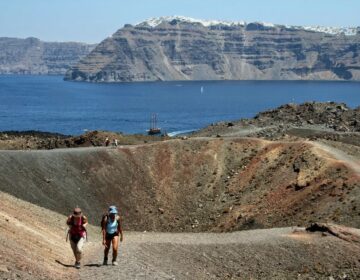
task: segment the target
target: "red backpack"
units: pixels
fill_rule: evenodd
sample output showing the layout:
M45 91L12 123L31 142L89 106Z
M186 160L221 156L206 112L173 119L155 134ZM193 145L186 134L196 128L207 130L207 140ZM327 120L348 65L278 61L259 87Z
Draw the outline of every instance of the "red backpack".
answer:
M71 216L70 222L68 224L70 227L68 231L69 236L70 234L70 239L75 242L78 242L82 237L86 237L87 239L87 233L86 228L83 226L86 222L87 224L87 218L84 216L80 216L80 218L77 222L74 216Z

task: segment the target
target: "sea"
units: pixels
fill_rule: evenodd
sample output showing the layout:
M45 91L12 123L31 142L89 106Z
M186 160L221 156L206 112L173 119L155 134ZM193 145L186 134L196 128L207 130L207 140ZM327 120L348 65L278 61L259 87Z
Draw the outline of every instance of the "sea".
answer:
M253 117L259 112L276 108L282 104L291 103L301 104L309 101L328 102L332 101L346 103L349 107L354 108L360 106L360 82L270 81L192 81L125 83L92 83L63 81L63 76L39 76L1 75L0 80L0 131L21 131L32 130L59 133L69 135L78 135L91 130L104 130L120 132L127 134L145 134L150 126L151 116L156 115L157 125L163 131L172 136L197 130L216 122L229 121Z

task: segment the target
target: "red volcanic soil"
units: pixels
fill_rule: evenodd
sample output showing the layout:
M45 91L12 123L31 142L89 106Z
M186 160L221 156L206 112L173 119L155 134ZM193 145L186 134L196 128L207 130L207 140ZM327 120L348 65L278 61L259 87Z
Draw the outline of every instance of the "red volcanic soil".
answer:
M123 212L125 228L132 230L173 231L231 231L245 229L266 228L307 224L314 221L334 222L354 227L360 227L360 196L358 162L344 153L340 160L338 153L329 153L328 149L313 142L302 141L292 142L279 141L275 142L246 138L200 138L184 140L172 140L163 142L133 146L122 146L115 149L99 148L61 149L49 151L0 151L0 189L25 200L65 215L76 205L80 205L89 216L90 222L97 225L101 215L109 204L119 205Z
M293 279L300 276L305 279L339 279L343 276L353 280L360 277L358 231L345 228L318 229L314 234L293 228L269 229L296 225L305 226L314 221L338 223L352 227L360 227L359 161L356 148L346 144L303 141L271 141L249 138L197 138L111 148L100 147L28 151L0 151L0 279L117 279L134 279L144 277L151 279ZM91 229L90 242L85 245L85 257L82 269L77 271L70 267L73 261L69 244L65 242L65 217L75 205L80 205L93 225L98 225L101 216L110 203L120 207L126 233L119 260L120 266L115 268L101 268L102 248L98 229ZM153 231L150 233L129 233L128 231ZM265 230L243 231L238 230L269 228Z

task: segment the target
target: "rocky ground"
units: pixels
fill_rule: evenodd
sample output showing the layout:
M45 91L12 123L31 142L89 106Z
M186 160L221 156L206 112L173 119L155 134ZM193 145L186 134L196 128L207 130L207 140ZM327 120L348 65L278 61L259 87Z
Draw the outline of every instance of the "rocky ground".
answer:
M103 246L100 241L99 228L90 227L89 240L84 247L84 256L81 270L76 270L73 266L73 259L69 244L65 242L65 216L20 200L5 193L0 193L1 202L0 209L0 279L151 279L354 279L360 278L360 245L359 230L329 225L313 225L308 232L303 228L283 228L225 233L185 233L125 232L124 242L120 244L119 266L101 266Z
M252 119L243 119L238 121L217 123L203 129L195 133L194 136L239 136L258 137L270 140L308 138L312 140L323 139L341 142L358 146L360 146L360 108L352 109L346 106L346 104L332 102L322 103L308 102L300 105L294 104L286 104L275 109L260 113Z
M72 259L71 252L65 244L65 217L59 214L23 201L0 191L0 193L0 264L0 279L73 279L75 274L66 270L59 264L64 263L69 263Z
M25 133L7 132L0 135L0 278L9 279L269 279L359 279L359 233L348 228L332 227L328 230L318 226L315 233L305 232L302 228L316 221L339 224L360 229L360 146L358 142L358 109L353 110L342 104L328 103L307 103L302 105L286 105L274 110L260 114L254 119L213 125L190 136L174 139L143 136L128 136L107 132L91 132L75 137L32 132ZM79 273L72 268L72 258L69 245L64 243L65 217L75 205L80 205L92 224L97 226L102 215L109 204L117 204L121 210L126 236L122 249L119 267L101 267L101 247L98 228L91 228L83 268ZM119 139L118 148L103 146L106 137Z
M91 147L96 147L105 146L105 141L108 137L111 145L114 139L117 139L119 145L127 145L143 143L149 143L168 139L168 137L163 137L140 135L126 135L119 133L103 131L93 131L77 136L72 136L53 133L34 131L5 131L0 133L0 150L42 150L62 148Z
M125 228L129 230L165 231L178 232L227 231L300 225L319 220L339 223L353 227L360 227L360 210L359 165L357 159L343 152L336 152L328 146L306 141L289 142L281 141L276 142L249 138L199 138L184 140L176 139L150 144L123 146L116 148L95 147L72 149L57 149L49 151L0 151L0 189L22 199L60 213L65 214L77 204L81 205L93 224L98 224L101 215L109 204L121 205L123 211Z
M89 244L85 267L80 272L80 279L201 279L205 280L212 279L357 279L360 275L360 261L358 257L360 250L358 232L348 234L354 239L347 241L333 235L319 232L310 233L300 228L276 228L278 229L244 231L225 234L218 234L200 233L196 234L182 233L127 233L125 242L120 245L119 267L105 267L100 265L102 260L101 247L100 242ZM349 232L349 228L344 231Z

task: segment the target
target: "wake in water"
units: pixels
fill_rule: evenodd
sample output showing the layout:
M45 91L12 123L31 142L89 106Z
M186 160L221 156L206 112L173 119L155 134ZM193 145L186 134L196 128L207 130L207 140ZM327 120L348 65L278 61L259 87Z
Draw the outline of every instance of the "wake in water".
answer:
M184 130L171 132L167 134L169 137L173 137L176 136L190 133L195 131L195 129L190 129L192 130Z

